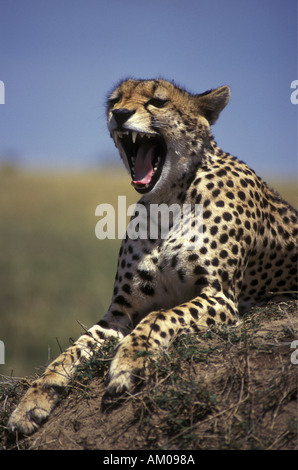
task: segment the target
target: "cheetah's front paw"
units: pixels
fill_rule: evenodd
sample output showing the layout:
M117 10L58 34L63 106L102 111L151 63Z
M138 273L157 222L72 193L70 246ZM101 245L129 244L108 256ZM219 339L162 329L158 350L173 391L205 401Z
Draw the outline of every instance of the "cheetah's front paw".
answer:
M29 389L20 403L9 418L8 427L12 433L17 431L22 434L29 435L37 430L42 422L46 420L50 414L59 396L59 392L52 387L41 389L37 384Z
M147 357L146 353L142 354L142 352L138 353L128 353L126 348L120 348L113 361L112 362L109 373L109 381L106 392L103 397L103 404L104 408L108 403L113 403L129 392L131 392L142 383L145 377L147 369Z

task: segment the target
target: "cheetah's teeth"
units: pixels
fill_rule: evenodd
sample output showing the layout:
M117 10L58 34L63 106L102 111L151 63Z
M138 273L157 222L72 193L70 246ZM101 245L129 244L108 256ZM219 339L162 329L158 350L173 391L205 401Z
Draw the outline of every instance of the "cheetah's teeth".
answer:
M132 140L133 144L135 144L138 137L142 139L145 138L149 139L155 136L155 134L146 133L142 132L125 130L126 131L113 131L112 136L115 142L118 143L120 139L121 139L125 136L131 135Z
M111 135L116 145L117 145L118 141L118 137L116 132L112 132L112 134Z
M132 131L132 142L135 143L136 141L136 140L138 133L136 131Z

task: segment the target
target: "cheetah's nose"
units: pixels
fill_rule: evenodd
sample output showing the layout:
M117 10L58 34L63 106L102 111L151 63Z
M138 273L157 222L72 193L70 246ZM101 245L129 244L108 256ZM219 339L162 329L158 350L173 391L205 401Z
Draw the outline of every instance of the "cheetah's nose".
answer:
M122 126L135 112L134 110L129 110L125 108L119 108L112 111L113 115L118 126L119 126L120 129Z

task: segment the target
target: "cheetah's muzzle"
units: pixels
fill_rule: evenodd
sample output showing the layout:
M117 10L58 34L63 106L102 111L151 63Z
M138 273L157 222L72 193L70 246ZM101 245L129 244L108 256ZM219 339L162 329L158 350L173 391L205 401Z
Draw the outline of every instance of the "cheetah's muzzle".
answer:
M117 146L121 146L125 153L129 164L132 179L131 184L139 193L147 193L153 189L160 177L165 160L167 151L166 145L162 137L157 134L152 134L140 133L133 131L123 131L125 132L113 131L113 138Z

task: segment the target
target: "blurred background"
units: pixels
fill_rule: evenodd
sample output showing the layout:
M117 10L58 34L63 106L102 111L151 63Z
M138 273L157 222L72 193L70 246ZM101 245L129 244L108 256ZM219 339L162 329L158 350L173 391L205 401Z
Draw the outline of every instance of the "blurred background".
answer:
M99 241L95 236L95 207L102 202L117 205L117 195L127 195L129 204L139 199L130 186L106 127L105 102L109 91L123 78L167 78L196 94L227 83L231 88L231 101L213 128L215 138L221 148L245 161L270 184L275 186L293 205L297 206L297 107L291 103L291 82L297 79L297 0L150 0L0 0L0 79L5 85L5 104L0 104L0 339L5 343L5 364L0 366L0 374L32 375L38 366L43 366L69 344L69 337L77 338L82 330L76 320L89 327L101 318L108 307L112 292L120 240Z

